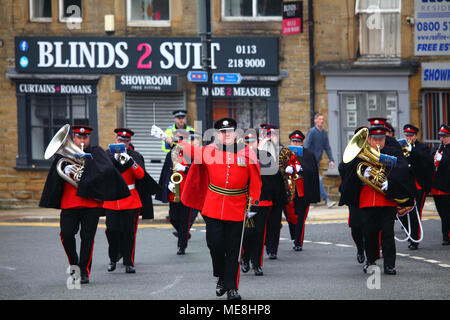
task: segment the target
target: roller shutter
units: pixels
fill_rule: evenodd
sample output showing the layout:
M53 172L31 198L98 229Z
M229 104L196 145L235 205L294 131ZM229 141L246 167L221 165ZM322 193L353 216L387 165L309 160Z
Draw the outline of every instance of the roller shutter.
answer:
M145 93L125 92L124 125L135 132L132 142L136 150L142 154L145 160L146 169L155 180L159 181L160 174L166 154L161 148L161 140L151 137L150 134L151 127L154 123L154 118L153 103L155 106L155 121L157 126L164 130L168 127L173 124L173 117L172 112L176 109L185 109L185 97L183 92L167 93Z

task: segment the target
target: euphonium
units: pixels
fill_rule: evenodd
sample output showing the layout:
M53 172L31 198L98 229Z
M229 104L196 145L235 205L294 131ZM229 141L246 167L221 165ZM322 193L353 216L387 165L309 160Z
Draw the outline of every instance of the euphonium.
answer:
M386 170L386 163L390 163L395 164L396 158L386 155L384 155L370 146L367 142L368 134L369 132L367 128L363 128L354 135L348 144L343 155L343 163L350 163L356 156L364 161L359 163L356 170L359 178L362 181L384 195L386 194L382 189L383 182L387 181ZM364 177L364 172L367 167L371 167L369 178ZM403 199L393 199L399 203L405 203L409 198Z
M66 124L61 128L59 130L52 139L46 149L44 156L46 160L50 159L56 152L64 157L58 161L56 168L57 172L63 179L77 188L82 175L84 170L84 159L76 159L75 154L79 153L80 155L84 151L74 144L70 138L69 134L70 130L70 125ZM74 166L70 173L71 177L65 174L62 165L66 162Z
M173 193L174 195L174 202L178 203L179 201L180 203L180 183L182 182L183 178L183 177L180 173L175 170L175 167L178 162L178 157L180 152L183 148L178 144L177 144L172 148L171 153L171 157L173 164L172 172L173 172L170 178L170 181L175 185Z
M285 173L285 170L288 165L289 161L294 154L289 148L285 147L283 147L280 152L279 157L279 167L283 176L283 177L285 184L288 201L291 201L295 193L295 185L296 181L299 177L298 174L293 175L289 175Z

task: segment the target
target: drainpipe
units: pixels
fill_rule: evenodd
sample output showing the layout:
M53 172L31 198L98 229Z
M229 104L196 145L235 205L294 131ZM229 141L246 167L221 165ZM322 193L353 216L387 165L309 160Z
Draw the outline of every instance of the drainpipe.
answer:
M313 4L313 0L308 0L308 13L309 35L309 65L310 87L310 126L313 127L314 125L315 103L315 84L314 61L314 25Z

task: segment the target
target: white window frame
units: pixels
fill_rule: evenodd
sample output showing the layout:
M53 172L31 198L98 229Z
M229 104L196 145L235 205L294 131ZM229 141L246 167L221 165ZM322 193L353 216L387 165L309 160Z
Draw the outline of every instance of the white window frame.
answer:
M35 17L34 13L35 11L34 1L33 0L29 0L29 13L30 21L33 22L45 23L52 22L52 17Z
M359 27L358 31L359 45L361 46L362 42L363 42L361 30L362 26L362 21L361 14L381 14L398 13L400 16L400 21L399 30L400 34L399 36L401 41L401 14L402 0L399 0L399 4L398 8L392 9L369 8L365 9L360 9L360 0L356 0L355 7L355 15L359 17ZM401 44L400 42L400 46L397 54L393 55L373 54L365 54L361 56L365 58L382 59L390 59L390 60L394 59L398 60L401 56ZM380 0L378 1L384 1Z
M127 5L127 26L130 27L170 27L171 25L171 1L169 0L169 19L167 20L145 20L147 21L141 20L132 20L131 17L131 0L127 0L126 7Z
M64 17L64 0L59 0L59 21L67 23L67 22L76 23L81 23L83 19L82 18L82 14L83 10L81 7L81 17Z
M225 1L227 0L221 0L221 17L222 21L244 21L263 22L278 21L282 21L282 15L278 16L257 16L257 0L252 0L252 15L251 17L247 16L241 16L237 17L227 16L225 14ZM282 4L282 2L280 2L280 7Z

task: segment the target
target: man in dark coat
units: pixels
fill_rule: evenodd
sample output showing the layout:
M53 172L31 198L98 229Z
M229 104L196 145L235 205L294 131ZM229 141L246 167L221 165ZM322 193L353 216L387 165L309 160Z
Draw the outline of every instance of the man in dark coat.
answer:
M98 146L90 146L90 135L94 128L83 125L74 125L72 138L74 144L84 152L92 154L92 159L86 159L84 163L84 170L78 183L77 187L66 181L59 175L56 169L58 162L63 156L56 154L47 177L39 205L42 207L62 209L60 216L61 240L71 266L76 266L80 269L81 283L89 283L90 269L91 269L94 240L99 218L103 211L102 206L102 201L123 199L131 194L128 187L121 175L117 170L104 150ZM74 174L75 165L69 164L62 167L65 175L72 178ZM79 258L76 249L75 236L80 229L81 246Z
M410 234L409 244L408 248L412 250L418 249L419 241L423 230L420 230L420 223L422 215L422 210L425 202L425 198L431 188L431 185L433 173L433 157L431 154L430 148L425 144L420 142L417 137L419 130L418 128L410 124L406 124L403 129L406 143L403 148L408 156L406 158L414 174L416 187L417 187L416 205L415 209L399 218L407 233ZM409 230L409 224L411 228Z
M387 178L378 191L368 184L363 184L356 173L356 169L361 160L357 157L348 163L347 173L342 180L341 204L356 205L361 209L361 214L367 259L362 271L367 272L370 265L374 265L379 256L379 232L381 228L381 243L383 248L384 270L385 274L394 275L396 271L395 267L396 253L394 233L394 221L399 203L405 201L410 203L416 194L414 178L406 160L400 152L395 148L385 145L385 136L386 128L382 126L374 126L367 129L368 137L366 141L373 149L378 150L390 160L390 164L385 165ZM367 180L375 171L372 163L363 167L361 174ZM397 158L395 162L392 157Z
M293 250L298 251L302 251L305 223L309 210L310 203L316 203L320 202L320 192L319 171L315 155L309 150L303 147L305 136L300 130L294 130L289 136L291 146L298 147L302 150L301 154L295 153L300 165L298 166L292 166L292 170L299 176L295 184L296 186L293 201L293 207L296 218L295 223L289 223L292 239L293 237Z
M439 136L441 143L438 147L433 150L435 171L433 175L432 187L430 193L433 197L435 202L436 208L441 219L442 238L443 237L442 245L450 245L450 127L445 124L441 124L439 131Z
M244 141L257 155L261 171L261 175L262 185L260 199L254 215L245 230L244 237L241 270L245 273L249 271L251 262L253 271L256 276L262 276L263 254L264 242L268 217L272 209L273 205L284 205L287 201L283 178L278 167L278 160L267 151L262 149L258 149L258 138L256 132L249 132L244 136Z
M190 238L190 229L198 214L198 210L185 206L180 200L182 192L189 192L189 188L185 188L186 177L189 171L190 165L189 161L183 155L183 151L173 147L166 156L161 173L159 181L160 190L156 195L156 199L164 203L169 203L169 220L175 230L173 234L178 238L177 245L178 249L176 254L183 255L188 245L188 241ZM174 131L174 137L180 140L188 140L192 143L198 141L198 137L193 131L189 133L182 131ZM176 190L173 182L171 182L171 177L174 171L182 176L182 180ZM173 163L173 159L176 159L176 164ZM175 195L176 191L180 192Z

